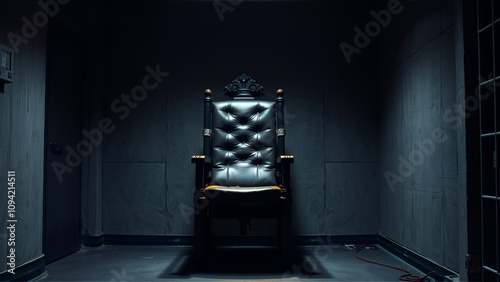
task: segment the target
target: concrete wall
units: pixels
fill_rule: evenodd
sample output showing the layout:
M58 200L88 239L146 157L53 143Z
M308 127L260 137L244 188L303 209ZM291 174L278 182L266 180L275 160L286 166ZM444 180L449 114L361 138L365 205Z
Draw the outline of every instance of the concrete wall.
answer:
M455 112L456 107L463 105L464 98L463 49L460 1L430 1L406 2L404 17L397 18L391 24L380 45L381 58L379 86L381 107L380 132L380 221L381 234L436 262L462 274L462 280L466 277L462 267L466 243L465 236L465 125L461 111Z
M244 1L231 12L225 12L221 21L211 2L170 3L152 1L139 5L123 2L110 10L106 77L108 82L104 105L105 116L113 120L117 130L105 136L103 152L103 234L142 235L192 235L193 219L184 217L181 208L191 207L194 184L194 167L190 162L190 155L202 153L202 126L203 90L211 87L217 99L221 99L224 86L244 72L263 84L271 100L277 88L284 88L286 101L287 153L296 155L296 162L293 166L294 220L295 233L299 235L326 234L344 235L377 234L379 230L377 109L376 79L370 54L376 50L375 46L368 47L352 64L347 63L338 45L343 40L353 40L352 28L359 22L366 22L372 2L363 2L363 11L359 12L359 2L339 3L274 2L270 3ZM111 105L122 93L129 94L135 86L142 85L147 65L154 69L158 64L160 71L171 73L126 115L126 110L113 111ZM268 234L271 225L255 221L251 235ZM234 225L225 225L225 234L237 234L238 226L236 220ZM117 102L116 106L124 106L123 102ZM345 11L353 11L348 17Z
M42 256L43 209L44 133L46 49L46 28L40 28L37 33L25 44L19 45L19 51L15 56L14 66L15 70L15 82L0 87L0 157L0 200L0 273L7 270L6 260L7 252L7 193L7 170L16 170L16 216L18 221L16 225L16 268ZM22 36L22 16L31 20L34 13L40 10L35 1L24 1L8 0L3 2L0 11L0 44L11 46L7 36L11 32Z

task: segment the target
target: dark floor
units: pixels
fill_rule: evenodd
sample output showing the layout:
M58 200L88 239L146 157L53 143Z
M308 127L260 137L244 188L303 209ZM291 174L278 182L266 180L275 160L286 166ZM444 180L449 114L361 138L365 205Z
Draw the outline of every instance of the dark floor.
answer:
M194 266L191 262L192 247L153 246L109 246L97 248L84 248L77 252L62 259L47 265L45 275L39 277L37 281L174 281L184 280L205 281L232 280L266 280L273 281L282 279L288 281L304 280L309 281L399 281L398 277L405 272L361 261L354 256L354 250L349 250L342 246L314 246L302 247L294 252L294 258L291 263L285 264L280 258L277 251L273 248L243 247L220 248L214 249L204 264L200 266ZM414 275L424 276L425 274L417 270L382 248L378 250L363 250L358 254L364 258L388 264L408 270Z

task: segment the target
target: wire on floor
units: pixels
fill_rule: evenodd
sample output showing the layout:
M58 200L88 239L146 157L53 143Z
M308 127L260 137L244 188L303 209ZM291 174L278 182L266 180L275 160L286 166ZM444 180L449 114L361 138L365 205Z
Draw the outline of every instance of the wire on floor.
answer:
M367 262L387 267L399 270L407 273L400 276L399 277L400 280L405 281L419 282L427 280L430 274L434 273L433 271L429 272L426 276L422 277L414 275L409 271L401 268L382 263L366 259L363 258L358 255L358 252L364 249L375 250L379 250L379 247L371 244L366 244L364 245L356 246L355 256L359 259L364 261Z

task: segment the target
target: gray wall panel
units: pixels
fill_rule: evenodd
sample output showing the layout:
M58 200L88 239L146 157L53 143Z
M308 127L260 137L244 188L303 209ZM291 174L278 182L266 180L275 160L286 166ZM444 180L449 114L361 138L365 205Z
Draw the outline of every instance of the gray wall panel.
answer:
M326 187L328 187L326 193L324 214L326 215L324 234L341 235L366 234L377 234L379 230L379 214L378 163L326 163Z
M165 165L162 163L105 163L103 167L103 186L107 188L103 190L103 218L104 234L111 234L146 235L156 235L165 234L168 228L166 218L167 210L166 197L167 191L165 183Z
M443 190L443 200L442 204L443 210L443 242L444 264L458 270L461 266L462 262L461 256L456 254L460 247L459 234L460 236L459 227L459 208L460 204L459 202L461 189L457 186L457 177L446 178L446 176L443 180L443 186L448 188Z
M105 109L106 117L110 117L114 122L116 129L106 136L104 143L103 158L104 162L116 162L120 161L125 162L160 162L165 161L165 148L164 144L166 137L166 94L164 88L160 87L149 92L143 101L137 102L137 108L129 108L129 115L117 110L113 112L111 105L106 105ZM138 85L142 85L142 80L147 71L141 71L133 80ZM123 91L128 94L135 85ZM121 107L125 104L119 104ZM114 98L118 99L119 95ZM120 117L124 117L122 121Z
M436 261L443 265L444 262L444 252L443 245L444 241L443 232L443 193L440 191L424 191L414 190L413 193L412 211L414 216L411 220L414 232L410 248L419 252Z
M47 37L45 29L40 29L38 33L25 44L20 44L19 53L15 54L15 83L5 84L3 89L0 93L0 131L2 135L0 139L0 176L1 190L0 215L2 219L0 223L0 273L7 269L6 261L7 249L7 197L7 170L16 170L16 216L18 220L16 224L16 267L42 256L43 206L43 178L45 91L46 48ZM21 36L22 21L20 17L33 15L39 8L34 2L24 3L17 1L3 1L0 13L1 22L0 33L1 43L10 46L7 35L11 31Z
M447 93L447 95L442 95L441 126L443 130L449 137L443 144L443 177L457 177L459 168L457 151L459 150L457 136L463 128L456 127L458 122L445 119L451 111L455 117L457 115L455 111L457 104L457 96L452 94L456 92L456 88L455 71L456 65L454 52L449 51L455 49L454 34L454 29L450 28L444 32L440 38L440 75L442 79L441 88L442 93ZM444 187L455 188L446 185ZM466 126L463 122L461 126Z
M413 206L414 190L410 189L396 189L393 191L386 189L380 190L380 224L382 232L382 235L386 236L408 247L413 247L415 229L415 225L413 224L414 212Z
M322 230L325 219L324 209L325 201L325 167L323 119L323 110L319 101L323 99L320 87L311 87L309 91L309 95L301 97L293 96L286 100L289 115L294 115L294 118L289 118L287 125L286 148L288 154L293 154L296 160L291 169L292 181L291 183L294 202L292 206L293 214L292 224L295 230L296 234L320 234ZM298 93L304 93L305 89L291 90ZM321 85L320 81L312 81L316 83L308 85Z
M363 162L368 161L375 162L379 161L378 140L373 137L378 135L378 119L377 96L366 94L371 93L370 84L360 84L350 80L354 78L343 77L343 81L351 81L347 87L337 87L329 91L325 92L324 98L325 118L324 130L325 138L325 157L327 162L336 162L341 161L346 162L359 161ZM328 89L332 81L324 80L325 88ZM342 85L339 80L336 84Z
M441 31L445 31L453 26L455 14L454 5L460 5L462 4L458 1L450 0L441 0ZM452 33L455 31L452 27ZM452 53L449 55L454 55L454 53L449 52Z
M405 23L404 27L407 35L410 39L410 54L414 54L422 47L439 35L442 30L441 27L442 15L444 14L441 10L441 4L442 0L436 1L424 0L426 1L411 2L406 5Z
M393 192L386 181L382 181L380 186L381 234L388 237L425 256L456 271L461 270L460 255L464 242L460 240L460 227L464 220L463 216L464 204L461 200L465 194L464 179L465 163L462 159L465 154L464 127L454 127L455 123L447 122L443 116L448 109L453 109L457 102L462 103L464 95L455 91L464 72L456 72L456 48L462 48L453 23L453 3L442 1L421 1L417 3L411 3L412 9L396 30L407 30L406 37L410 38L410 57L400 59L393 71L382 68L381 99L380 145L380 170L382 174L389 171L400 177L394 181ZM401 174L400 167L404 165L401 157L407 161L412 169L411 172ZM432 139L433 133L437 129L443 132L444 140ZM418 150L425 157L423 163L411 158ZM394 47L393 53L405 52L406 48L401 44ZM425 151L419 144L425 140L431 141ZM388 41L399 39L390 37L397 33L391 32L392 26L389 26Z

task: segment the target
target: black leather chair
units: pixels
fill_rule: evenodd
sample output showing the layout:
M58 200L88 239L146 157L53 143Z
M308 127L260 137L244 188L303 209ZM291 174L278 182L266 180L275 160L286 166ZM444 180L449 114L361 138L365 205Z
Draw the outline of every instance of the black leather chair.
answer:
M211 218L238 218L240 222L240 234L246 235L250 218L278 218L278 244L283 256L288 257L291 245L291 208L292 196L290 188L290 165L294 160L293 156L284 153L284 90L278 89L276 101L257 100L263 93L263 87L247 75L243 74L225 87L225 93L231 100L216 102L212 101L212 93L208 88L205 92L204 123L203 136L204 154L192 156L192 162L196 164L196 186L194 199L195 213L195 257L201 260L211 244Z

